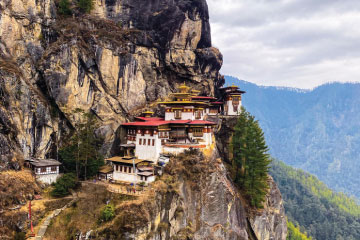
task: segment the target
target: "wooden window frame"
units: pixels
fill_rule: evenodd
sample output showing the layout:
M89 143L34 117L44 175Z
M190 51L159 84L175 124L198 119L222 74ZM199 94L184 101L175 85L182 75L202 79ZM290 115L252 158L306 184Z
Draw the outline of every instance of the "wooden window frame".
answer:
M182 111L180 110L174 110L174 118L177 119L181 119L182 115Z

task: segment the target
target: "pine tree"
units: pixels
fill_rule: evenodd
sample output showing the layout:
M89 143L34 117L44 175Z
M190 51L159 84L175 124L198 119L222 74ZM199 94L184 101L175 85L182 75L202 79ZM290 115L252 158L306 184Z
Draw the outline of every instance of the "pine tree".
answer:
M75 132L66 145L59 152L60 156L63 161L64 167L66 172L74 172L78 178L82 178L86 180L88 177L95 176L100 166L103 165L103 157L99 152L101 145L102 141L95 136L95 130L97 129L98 125L96 117L90 113L86 113L80 109L76 109L73 114L78 116L77 120L75 124Z
M82 12L86 13L90 13L93 8L94 8L94 4L93 0L79 0L78 2L78 6Z
M269 156L267 153L268 149L266 145L264 135L258 123L258 121L243 108L236 125L231 145L233 156L232 164L234 171L234 181L245 194L248 199L251 206L258 208L263 208L262 203L269 187L267 182L268 178L267 174L269 169L269 165L271 161Z
M71 5L69 0L60 0L58 10L60 15L69 16L73 13L72 12L70 8Z

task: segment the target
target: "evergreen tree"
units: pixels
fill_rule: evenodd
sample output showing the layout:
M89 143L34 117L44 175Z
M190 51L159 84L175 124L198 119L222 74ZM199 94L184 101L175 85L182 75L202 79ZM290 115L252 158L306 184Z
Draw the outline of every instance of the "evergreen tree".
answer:
M73 114L78 116L75 126L75 134L69 139L68 144L63 147L59 152L60 156L63 161L64 168L66 172L74 172L78 178L86 179L97 174L99 167L103 165L103 156L99 152L101 145L101 139L96 138L95 133L96 128L97 129L98 125L96 117L90 113L84 113L84 111L80 109L76 109Z
M78 5L78 6L81 10L82 12L86 13L90 13L94 6L93 0L79 0Z
M248 199L251 206L258 208L263 208L262 203L269 187L267 182L268 178L267 174L269 169L269 165L271 161L269 156L267 153L268 149L266 145L264 135L258 123L252 115L250 114L243 108L234 130L235 130L231 144L233 155L232 165L234 170L234 181L245 194Z
M58 10L60 15L68 16L71 15L72 12L70 8L70 1L68 0L60 0Z

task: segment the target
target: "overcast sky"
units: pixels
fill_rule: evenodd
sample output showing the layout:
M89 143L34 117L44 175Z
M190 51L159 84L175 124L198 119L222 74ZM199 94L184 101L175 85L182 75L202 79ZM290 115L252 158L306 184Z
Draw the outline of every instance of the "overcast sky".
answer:
M303 88L312 88L321 84L334 81L345 82L360 82L360 0L207 0L209 6L213 45L221 50L224 56L224 63L220 73L235 76L241 79L263 85L285 86Z

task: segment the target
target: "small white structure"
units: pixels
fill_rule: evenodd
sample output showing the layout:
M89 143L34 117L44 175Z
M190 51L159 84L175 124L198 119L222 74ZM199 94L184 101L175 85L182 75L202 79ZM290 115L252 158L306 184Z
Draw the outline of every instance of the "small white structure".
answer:
M151 166L151 161L146 161L138 159L134 157L113 157L105 160L109 163L113 165L113 174L112 179L115 181L122 182L137 183L144 182L147 184L154 181L155 179L154 169L152 165Z
M113 167L109 165L105 165L101 167L100 168L98 174L99 181L100 180L106 180L106 181L114 179L113 178Z
M52 159L28 159L26 160L25 160L28 167L32 169L35 175L37 180L43 183L48 184L54 183L60 175L59 172L59 168L61 164L59 161Z
M241 91L238 87L233 85L233 86L221 88L220 90L222 91L224 100L224 107L223 111L224 115L233 116L240 115L241 111L242 101L242 94L246 93L245 91Z

